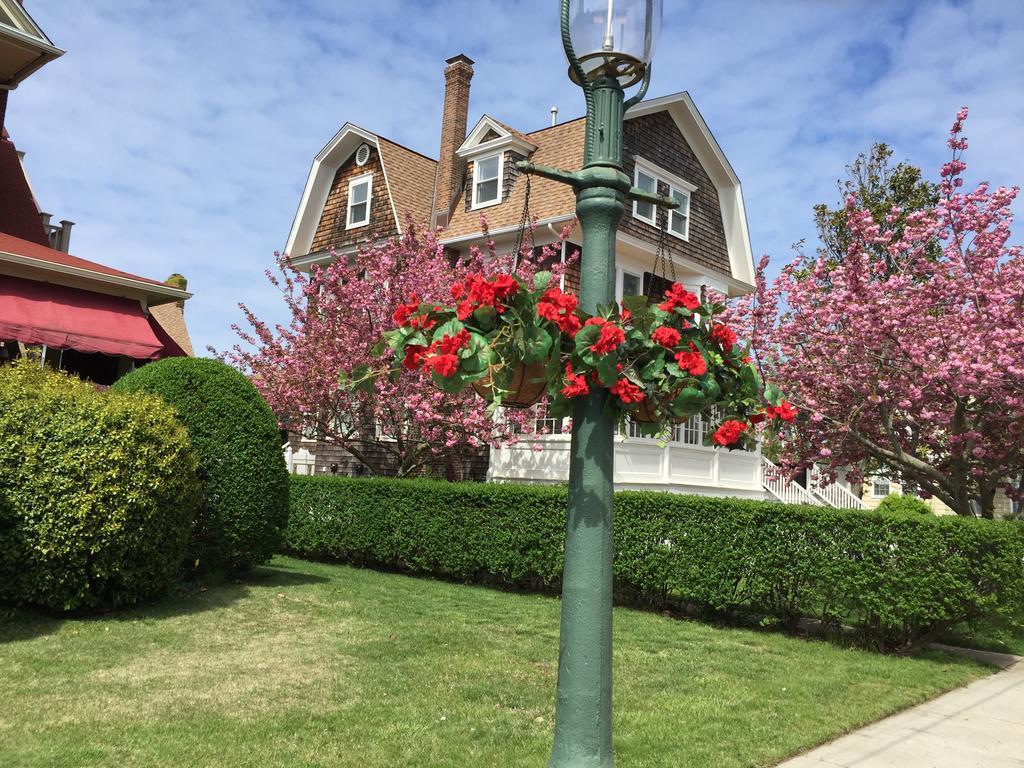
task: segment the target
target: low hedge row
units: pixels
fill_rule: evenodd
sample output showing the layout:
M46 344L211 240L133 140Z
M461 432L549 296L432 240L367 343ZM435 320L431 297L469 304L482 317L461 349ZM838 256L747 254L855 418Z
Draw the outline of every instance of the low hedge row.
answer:
M615 572L617 593L654 601L682 601L710 611L754 613L788 625L802 618L817 619L827 627L851 624L868 644L888 648L909 647L960 621L1010 614L1024 601L1024 527L1019 523L827 509L765 502L646 492L619 492L615 498ZM553 487L313 477L294 477L285 549L296 555L398 569L472 581L497 580L516 586L557 586L561 574L566 498L565 487Z

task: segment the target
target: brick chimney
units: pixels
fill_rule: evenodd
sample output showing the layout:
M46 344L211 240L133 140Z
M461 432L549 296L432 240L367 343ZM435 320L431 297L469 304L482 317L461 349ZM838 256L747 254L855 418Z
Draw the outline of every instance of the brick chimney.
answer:
M466 164L455 153L466 137L471 79L473 75L473 60L462 53L446 60L445 77L445 88L440 145L437 188L435 198L434 222L436 226L447 227L453 200L462 187Z

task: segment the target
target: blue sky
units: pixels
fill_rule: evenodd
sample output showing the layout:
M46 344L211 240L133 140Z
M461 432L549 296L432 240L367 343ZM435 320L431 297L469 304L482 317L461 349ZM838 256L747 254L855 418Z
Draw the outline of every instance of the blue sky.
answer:
M231 346L240 300L268 319L282 319L280 300L262 275L283 245L312 159L340 126L349 120L434 157L438 148L443 59L463 51L476 60L469 122L485 111L525 131L546 126L552 104L566 120L582 113L581 93L567 81L557 31L557 0L377 0L371 3L348 0L26 0L26 6L55 43L69 51L11 94L7 121L44 209L77 222L71 245L75 254L160 280L176 270L189 277L188 321L196 348ZM754 253L787 259L793 242L814 237L811 205L836 200L835 180L857 153L880 139L933 175L945 156L944 137L958 107L969 104L970 177L1007 185L1024 181L1024 10L1017 0L899 2L666 0L664 28L655 58L651 96L689 90L743 182Z

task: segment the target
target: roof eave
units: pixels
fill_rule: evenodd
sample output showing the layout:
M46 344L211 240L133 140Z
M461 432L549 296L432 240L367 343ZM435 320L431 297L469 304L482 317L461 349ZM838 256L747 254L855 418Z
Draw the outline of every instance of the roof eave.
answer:
M83 279L122 289L128 289L146 297L148 304L156 305L173 301L187 300L193 297L192 293L166 285L125 277L107 274L75 266L58 264L0 250L0 261L30 269L65 277Z

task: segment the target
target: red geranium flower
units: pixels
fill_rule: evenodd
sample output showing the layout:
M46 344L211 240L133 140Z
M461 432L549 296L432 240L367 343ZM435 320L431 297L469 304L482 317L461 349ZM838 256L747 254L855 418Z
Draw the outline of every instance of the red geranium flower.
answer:
M627 404L641 402L645 396L642 389L627 379L623 378L617 381L610 389L610 393L618 397L622 403Z
M446 334L440 342L439 346L441 354L454 354L464 347L467 346L471 338L469 333L466 329L462 329L453 336Z
M409 345L405 347L405 356L402 364L404 368L411 371L419 369L422 364L424 355L426 354L427 348L421 345Z
M537 306L538 317L555 323L561 331L572 338L581 327L581 322L575 314L578 304L578 298L571 294L567 294L557 287L552 287L545 292L538 301Z
M571 398L583 395L587 395L590 391L586 381L585 375L574 373L571 368L571 364L566 364L566 386L561 389L561 393L567 397Z
M698 297L694 294L689 292L680 284L676 282L665 293L666 301L659 305L660 309L671 312L676 308L680 306L692 311L698 308L700 304Z
M796 407L784 399L780 401L780 405L775 407L769 406L765 409L768 416L778 418L783 421L790 422L794 420L797 413Z
M600 334L596 342L590 346L590 350L597 354L604 355L616 350L625 340L625 334L622 328L608 322L604 322L601 326ZM587 324L591 324L589 320Z
M458 371L459 365L459 360L455 354L438 354L426 359L434 373L446 378L453 376Z
M748 425L744 422L736 420L726 420L714 433L712 437L712 442L718 445L725 446L729 446L733 445L739 441L743 432L747 429Z
M693 376L703 376L707 371L707 364L701 353L694 348L691 343L691 350L676 353L675 359L680 368Z
M766 413L757 413L753 414L749 417L749 421L751 425L756 425L763 422L767 418L768 414Z
M711 337L720 344L723 350L727 352L731 350L733 346L737 341L737 334L732 329L725 325L721 324L716 324L712 330Z
M681 335L679 331L668 326L662 326L654 330L651 337L654 342L668 349L672 349L680 343Z
M420 301L416 293L410 294L409 303L400 305L393 313L393 321L398 325L403 327L408 325L410 316L419 308Z

